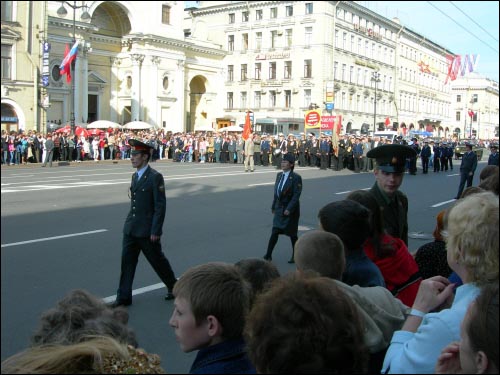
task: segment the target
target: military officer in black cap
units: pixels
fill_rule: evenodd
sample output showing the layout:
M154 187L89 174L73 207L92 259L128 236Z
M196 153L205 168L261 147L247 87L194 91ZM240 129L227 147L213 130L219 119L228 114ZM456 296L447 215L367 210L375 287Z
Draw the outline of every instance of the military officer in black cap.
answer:
M162 229L166 210L166 200L164 179L162 175L148 165L152 147L132 138L129 142L131 149L131 162L133 167L137 169L132 178L130 189L131 208L125 222L123 232L121 271L119 286L116 299L110 306L114 307L122 305L127 306L132 303L132 286L138 260L141 250L155 271L163 282L167 286L168 292L165 298L167 300L173 299L172 290L176 281L176 278L169 262L162 251L161 242Z
M274 187L274 197L271 209L274 215L272 232L268 243L268 247L264 259L268 260L272 260L272 253L281 233L290 237L292 245L292 255L288 263L294 263L294 247L298 237L298 226L300 215L300 203L299 201L302 190L302 180L301 176L293 171L295 162L295 158L291 153L287 153L282 156L281 165L282 172L278 173Z
M376 165L374 171L376 182L370 190L378 202L382 210L383 214L384 227L389 234L402 240L408 245L408 222L407 218L408 208L408 199L406 195L398 190L402 183L405 171L406 159L410 157L416 157L416 151L409 146L396 144L387 144L376 147L367 153L367 157L376 159Z

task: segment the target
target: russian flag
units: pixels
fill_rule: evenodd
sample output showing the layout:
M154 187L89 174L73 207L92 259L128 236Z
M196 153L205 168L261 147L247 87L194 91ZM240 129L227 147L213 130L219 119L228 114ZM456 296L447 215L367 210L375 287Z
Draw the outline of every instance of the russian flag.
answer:
M67 78L67 82L70 83L71 81L71 64L76 58L78 50L78 46L79 42L77 40L72 47L68 52L68 45L66 45L65 54L64 53L64 58L60 65L60 71L61 75L62 75L66 74Z

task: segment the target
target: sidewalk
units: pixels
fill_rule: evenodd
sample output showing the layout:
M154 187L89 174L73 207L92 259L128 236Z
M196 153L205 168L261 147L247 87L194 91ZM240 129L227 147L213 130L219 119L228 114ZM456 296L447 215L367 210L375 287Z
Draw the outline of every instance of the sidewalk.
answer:
M96 165L94 166L103 165L126 164L131 165L131 161L128 159L123 160L119 159L117 160L107 160L95 162L94 160L88 160L80 162L73 161L71 162L53 161L52 167L72 167L84 165L90 166L91 165ZM1 164L1 170L14 169L26 169L41 168L44 163L29 163L25 164L13 165ZM170 162L173 160L171 159L163 159L149 164ZM46 168L50 168L47 163Z

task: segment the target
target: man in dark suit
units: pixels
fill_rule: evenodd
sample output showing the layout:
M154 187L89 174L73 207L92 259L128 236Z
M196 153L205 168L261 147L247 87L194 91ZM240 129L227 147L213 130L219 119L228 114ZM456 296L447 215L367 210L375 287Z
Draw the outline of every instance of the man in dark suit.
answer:
M152 146L131 138L128 143L131 147L131 164L138 171L133 175L130 189L131 207L124 224L122 248L121 271L119 286L116 299L110 306L114 307L122 305L127 306L132 303L132 286L136 268L141 250L155 271L168 289L165 299L170 300L174 298L172 291L176 278L168 260L162 252L161 243L162 230L166 209L166 200L164 179L162 175L148 165Z
M490 148L491 152L488 159L488 165L494 165L499 166L499 158L498 149L497 145L491 145Z
M408 146L397 144L385 144L372 149L367 153L367 157L376 159L376 163L374 173L376 181L370 191L377 201L383 213L384 228L389 235L402 239L408 246L408 199L406 195L399 190L403 180L407 158L416 156L415 150Z
M459 199L461 196L464 189L465 184L467 181L467 187L473 186L472 184L474 173L477 167L477 157L476 153L472 151L472 145L468 143L466 145L466 151L463 155L460 167L460 175L461 175L459 187L458 192L455 199Z
M292 244L292 256L288 263L294 263L294 247L298 237L298 224L300 216L300 203L299 201L302 190L302 180L301 176L294 172L295 157L291 153L287 153L282 156L281 165L282 172L278 173L274 187L274 197L271 209L274 215L272 232L268 243L268 247L264 259L268 260L272 260L272 253L281 233L290 237Z

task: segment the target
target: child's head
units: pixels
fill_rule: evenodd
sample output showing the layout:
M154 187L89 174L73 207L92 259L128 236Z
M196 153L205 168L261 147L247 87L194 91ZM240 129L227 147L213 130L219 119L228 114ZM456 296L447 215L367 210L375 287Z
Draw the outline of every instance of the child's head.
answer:
M251 287L234 265L214 262L193 267L186 271L176 283L173 290L175 297L175 308L169 323L173 327L182 350L188 352L195 350L229 339L241 337L246 315L249 309L251 298Z
M244 277L251 285L253 290L254 296L265 290L272 281L280 277L279 271L273 263L260 258L249 258L238 261L235 265Z
M345 260L344 247L341 239L335 234L328 232L316 230L312 230L302 235L295 244L295 260L297 267L300 271L314 271L318 273L322 276L340 280L345 268Z

